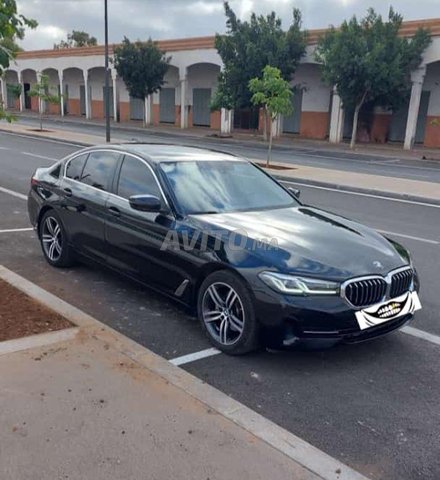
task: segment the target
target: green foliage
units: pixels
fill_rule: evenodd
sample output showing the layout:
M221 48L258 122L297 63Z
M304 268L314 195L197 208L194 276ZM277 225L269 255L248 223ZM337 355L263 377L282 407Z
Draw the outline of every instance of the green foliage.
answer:
M18 14L16 0L0 0L0 77L9 66L11 59L14 58L19 48L14 41L17 39L24 39L25 27L32 28L36 28L38 24L35 20L29 19L22 15Z
M410 39L397 35L404 19L391 8L386 22L373 9L369 9L367 15L359 21L354 15L349 21L344 21L339 29L331 28L319 41L316 52L316 59L323 64L322 72L324 81L330 85L335 86L346 110L355 110L355 122L353 130L353 141L356 133L357 115L363 104L368 103L373 106L378 105L390 109L396 110L407 100L411 85L411 72L418 67L421 62L423 52L431 41L429 31L419 28L414 37Z
M115 49L114 60L114 64L118 74L124 81L131 96L143 100L148 96L160 90L164 82L164 76L167 71L171 57L166 57L166 53L160 50L154 42L150 39L146 42L137 41L132 43L126 36L121 46Z
M273 135L272 124L279 115L289 115L292 111L292 91L289 82L283 79L281 73L280 69L268 65L264 67L262 78L254 78L249 81L249 89L252 95L251 102L257 106L262 106L269 115L270 121L270 137L267 164L268 166L271 155Z
M73 30L72 32L67 35L67 40L63 40L59 43L54 45L54 49L58 50L59 49L74 48L90 46L96 46L98 43L96 37L90 35L89 33L82 31Z
M51 93L51 89L49 81L49 77L47 75L41 74L39 80L27 94L31 97L37 97L41 102L53 104L60 104L62 97L56 93L57 94ZM44 129L43 128L43 108L40 108L40 130Z
M226 17L227 35L216 35L215 44L224 65L224 69L220 75L218 88L211 105L212 109L227 108L246 108L251 106L251 94L248 88L250 80L261 75L263 68L267 65L279 68L282 77L286 80L290 80L305 52L307 33L301 30L301 14L298 9L294 8L292 22L287 32L282 29L281 19L273 12L266 16L252 14L249 22L239 20L227 1L224 5Z
M292 111L292 91L289 83L282 78L280 69L267 65L263 70L263 74L262 78L255 78L250 80L249 85L249 89L252 94L251 101L254 105L264 107L269 114L272 121L279 115L289 115Z
M13 123L11 122L15 120L15 117L4 110L3 105L0 104L0 122L1 120L5 120L9 123Z
M7 91L14 97L12 98L18 99L20 96L22 92L22 86L19 84L8 84L7 87Z

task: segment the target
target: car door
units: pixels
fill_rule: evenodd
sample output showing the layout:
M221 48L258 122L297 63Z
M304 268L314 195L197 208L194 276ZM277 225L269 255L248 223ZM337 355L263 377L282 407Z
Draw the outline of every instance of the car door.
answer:
M115 183L114 195L109 196L107 203L108 217L105 232L109 256L108 261L115 268L122 269L130 275L155 286L170 293L174 292L186 277L185 271L173 257L174 253L161 249L168 233L176 228L176 221L172 213L141 212L131 208L128 199L133 195L151 194L159 197L166 208L167 203L157 179L152 169L145 161L130 155L126 155L121 164Z
M119 152L104 150L100 151L94 151L74 158L67 163L62 186L63 199L62 204L63 213L62 218L70 241L76 250L89 257L102 261L106 261L105 244L105 216L107 215L106 204L112 184L117 165L121 156Z

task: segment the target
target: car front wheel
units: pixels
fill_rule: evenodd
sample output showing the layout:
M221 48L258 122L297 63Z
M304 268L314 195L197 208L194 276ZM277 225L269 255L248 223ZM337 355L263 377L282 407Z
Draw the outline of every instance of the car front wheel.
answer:
M208 276L202 284L198 294L198 316L203 328L212 344L221 351L233 355L241 355L257 349L259 345L259 330L251 295L246 285L239 277L228 271L218 271Z

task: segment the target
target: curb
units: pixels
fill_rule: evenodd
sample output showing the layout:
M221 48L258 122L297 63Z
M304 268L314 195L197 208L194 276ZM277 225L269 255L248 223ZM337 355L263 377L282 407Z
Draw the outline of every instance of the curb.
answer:
M368 480L368 478L359 473L274 423L218 390L135 342L85 313L6 268L0 265L0 278L14 286L41 303L55 311L83 329L87 329L89 334L103 338L108 343L135 362L154 373L199 401L288 457L292 460L323 480Z
M6 341L0 342L0 356L3 355L18 352L29 349L47 346L64 341L71 340L75 338L79 331L79 328L75 327L57 331L34 335Z

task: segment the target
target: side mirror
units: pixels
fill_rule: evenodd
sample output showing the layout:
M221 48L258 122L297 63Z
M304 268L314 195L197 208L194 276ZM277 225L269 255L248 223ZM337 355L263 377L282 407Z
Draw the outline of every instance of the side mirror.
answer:
M298 199L300 198L300 193L301 193L299 189L296 189L292 187L289 187L288 190L290 193Z
M162 209L162 204L159 198L153 195L149 195L145 194L146 195L134 195L129 198L129 203L131 207L135 210L146 212L160 212Z

